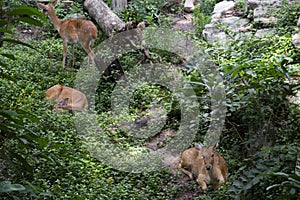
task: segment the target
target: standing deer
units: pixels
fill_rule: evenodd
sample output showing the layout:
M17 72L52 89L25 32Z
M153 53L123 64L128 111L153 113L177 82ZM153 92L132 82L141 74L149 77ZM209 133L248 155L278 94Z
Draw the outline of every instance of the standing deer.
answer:
M74 53L74 44L79 42L84 49L88 56L88 64L90 61L94 62L95 55L92 50L93 46L98 34L98 31L95 25L91 21L87 20L75 20L69 19L65 20L61 20L57 17L54 8L59 0L55 0L52 4L45 5L37 2L37 6L42 9L44 14L48 15L55 28L56 28L60 35L63 40L63 56L62 67L65 68L65 61L66 59L68 42L72 43L72 53L73 61L72 65L74 66L75 62Z
M185 150L182 155L181 160L178 167L181 171L190 177L190 179L193 179L193 175L196 176L196 180L201 187L204 192L208 191L207 190L207 184L213 184L213 189L218 189L222 183L224 183L227 179L228 174L228 170L226 162L222 156L215 152L218 143L216 142L212 147L207 148L195 142L195 147ZM186 170L187 167L190 171Z

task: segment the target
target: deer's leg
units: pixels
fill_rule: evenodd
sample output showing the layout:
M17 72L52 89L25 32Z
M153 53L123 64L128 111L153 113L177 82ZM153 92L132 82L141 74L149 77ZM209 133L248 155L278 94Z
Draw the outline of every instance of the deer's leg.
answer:
M64 69L65 67L65 65L67 53L67 47L68 45L66 40L64 40L63 43L63 62L62 65Z
M89 65L91 61L93 65L94 63L94 61L95 55L92 50L91 47L92 45L93 47L93 42L82 42L81 44L88 56L88 65Z
M89 57L92 61L92 64L95 65L95 57L96 57L92 49L93 49L95 40L92 39L89 43L89 48L90 50Z
M196 181L197 181L197 182L201 187L204 193L205 192L207 191L207 189L206 176L201 174L199 174Z
M221 171L220 168L216 167L214 167L213 174L213 176L217 179L218 183L222 184L223 182L224 184L225 180Z
M178 169L182 171L180 172L182 172L187 175L188 175L190 179L193 179L193 176L191 172L183 168L182 164L181 163L178 165Z
M73 60L72 65L74 68L75 64L75 60L74 53L75 45L73 42L72 47L72 58Z
M94 51L90 51L89 55L88 56L88 63L90 63L91 62L94 66L95 62L95 54L92 52Z

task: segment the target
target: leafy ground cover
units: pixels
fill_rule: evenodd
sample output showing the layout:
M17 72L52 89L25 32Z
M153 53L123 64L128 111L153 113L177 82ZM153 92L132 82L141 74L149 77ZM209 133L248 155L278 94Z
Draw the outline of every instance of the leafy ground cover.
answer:
M62 43L56 32L50 29L37 38L25 41L33 47L24 46L14 43L3 43L0 55L13 55L14 59L10 56L2 56L0 87L1 96L0 163L0 197L6 199L160 199L251 199L259 197L263 199L299 199L299 124L299 106L287 101L298 89L299 53L291 43L291 32L298 29L294 27L281 25L278 36L259 38L250 37L244 38L233 37L227 46L211 46L202 41L197 30L189 32L196 42L204 46L207 54L211 56L211 60L217 65L226 84L226 100L228 111L226 115L226 125L221 135L219 151L228 162L230 177L224 187L216 191L210 190L205 196L195 181L189 181L182 174L167 167L155 171L140 173L131 173L115 169L93 157L84 145L82 138L77 132L75 118L67 112L53 112L51 104L44 98L47 88L58 83L72 87L81 63L85 56L84 52L79 46L76 51L76 68L61 69L62 51ZM126 148L147 145L148 139L131 140L130 134L115 128L116 122L111 118L110 97L115 85L107 76L99 81L96 100L97 119L101 128L100 133ZM170 130L178 128L180 120L180 109L176 100L171 104L170 91L157 85L143 84L134 94L130 104L130 115L123 118L136 119L149 108L152 101L160 98L168 110L168 120L163 129ZM198 96L201 107L199 114L202 118L194 141L202 141L209 124L205 119L209 111L209 103L204 97L207 91L199 72L180 68ZM148 12L142 1L130 7L127 13L123 13L124 20L137 17L151 19L153 23L161 22L160 18L169 18L159 12L164 5L153 3L152 12ZM183 62L167 52L151 49L154 63L170 63L180 67ZM141 51L122 56L119 60L126 71L140 61ZM209 11L197 11L196 16L204 16ZM138 15L133 15L133 10L138 11ZM164 26L170 21L166 20ZM214 1L209 1L213 6ZM181 12L178 7L177 13ZM292 8L288 8L284 13Z

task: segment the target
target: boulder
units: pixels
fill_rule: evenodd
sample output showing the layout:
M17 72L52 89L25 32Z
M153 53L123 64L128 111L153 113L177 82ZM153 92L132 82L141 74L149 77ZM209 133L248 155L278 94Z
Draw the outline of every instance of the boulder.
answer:
M261 37L259 38L264 37L270 35L274 35L275 33L275 29L269 28L264 28L266 29L261 29L256 31L255 36L257 37Z
M300 31L299 33L292 35L292 42L295 47L295 48L300 49Z
M194 9L194 0L185 0L184 7L184 11L188 12L192 12Z
M220 19L220 23L224 25L230 30L234 32L239 32L240 28L242 27L246 27L246 26L249 22L251 20L244 18L237 17L235 16L230 16L232 17L222 18Z
M246 28L247 24L250 23L248 19L235 16L233 11L235 7L235 2L233 1L224 1L217 3L214 8L212 15L211 23L206 25L202 33L203 38L209 43L212 43L217 42L222 44L226 43L227 39L226 29L235 32L240 32L241 28L247 29Z
M228 32L240 34L253 34L253 31L251 22L254 22L260 24L264 27L272 27L278 20L276 14L283 2L283 0L246 0L245 3L246 3L245 10L240 10L236 3L237 1L229 1L225 0L216 4L212 13L211 18L211 22L205 26L202 35L207 42L211 44L217 42L224 45L227 41L228 36L227 34ZM271 28L264 28L256 31L254 34L257 37L262 37L267 35L271 35L275 34L275 30ZM293 36L293 43L295 47L300 48L300 38L299 33ZM300 0L290 0L286 2L289 4L300 3ZM251 18L246 18L252 11L253 13ZM297 24L300 28L300 16Z
M227 12L232 10L233 9L235 5L234 1L223 1L218 3L217 3L214 8L212 15L212 22L218 21L222 16L223 15Z
M264 24L262 25L275 24L277 21L277 17L274 16L274 12L275 14L279 8L275 6L265 5L259 5L258 7L254 9L253 14L254 22Z
M227 36L225 32L219 30L216 26L212 24L209 24L205 26L205 28L202 33L203 38L209 43L212 43L210 44L217 42L222 44L226 43L227 39Z

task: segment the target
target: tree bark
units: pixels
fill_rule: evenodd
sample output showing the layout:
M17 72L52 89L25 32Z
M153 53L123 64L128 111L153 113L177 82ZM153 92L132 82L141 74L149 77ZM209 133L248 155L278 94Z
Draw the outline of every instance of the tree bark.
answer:
M112 10L119 12L125 9L126 9L127 5L127 0L112 0Z
M108 7L106 3L105 3L101 0L85 0L84 4L85 10L86 8L89 14L98 24L104 33L109 37L115 32L119 32L125 29L125 23Z

